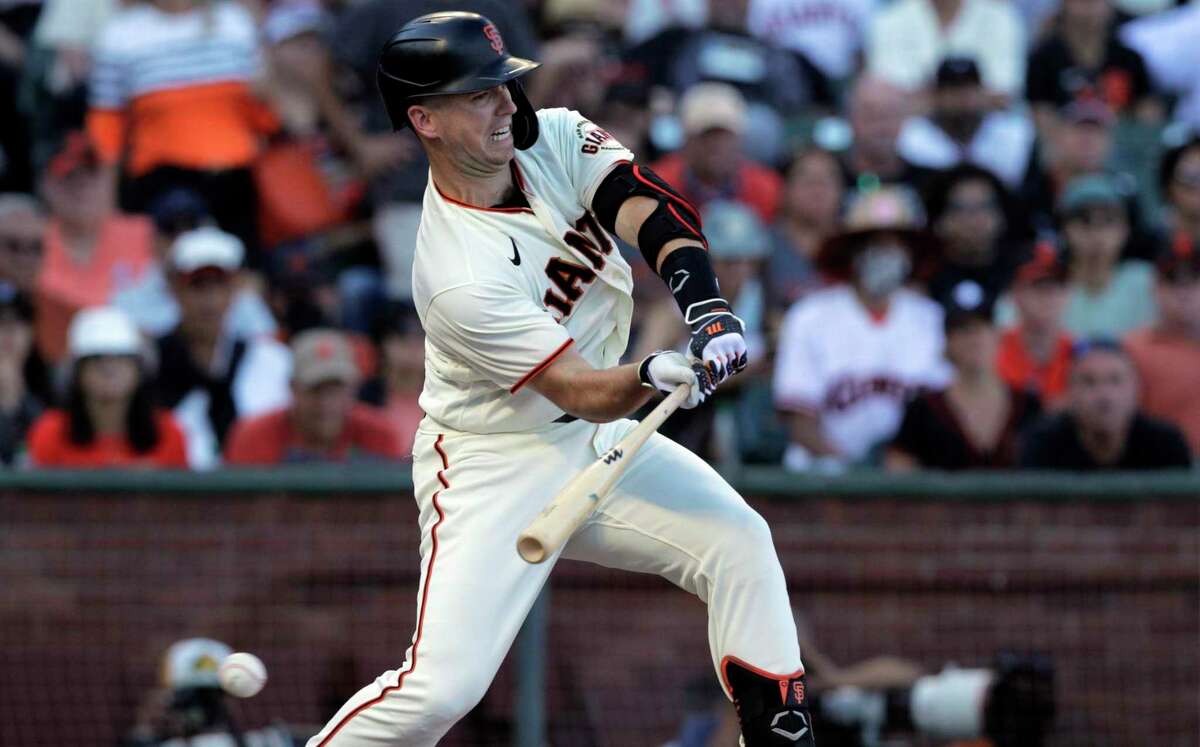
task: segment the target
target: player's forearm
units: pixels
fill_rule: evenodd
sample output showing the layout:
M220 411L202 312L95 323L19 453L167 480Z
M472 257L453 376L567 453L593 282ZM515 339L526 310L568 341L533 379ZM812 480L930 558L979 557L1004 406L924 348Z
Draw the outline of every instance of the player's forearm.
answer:
M609 422L629 415L646 403L654 391L640 383L637 364L629 364L605 370L594 370L580 377L576 385L571 390L569 406L562 409L573 415L594 422Z
M530 382L529 386L570 415L594 422L607 422L621 418L635 411L648 400L653 391L640 382L637 363L606 369L594 369L577 353L569 351Z

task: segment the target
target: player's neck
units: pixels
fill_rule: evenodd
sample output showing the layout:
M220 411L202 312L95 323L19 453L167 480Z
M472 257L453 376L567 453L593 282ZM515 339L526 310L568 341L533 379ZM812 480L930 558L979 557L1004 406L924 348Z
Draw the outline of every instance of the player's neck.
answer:
M481 208L491 207L502 202L513 186L512 170L507 166L496 173L484 175L467 174L452 164L430 154L431 179L442 195L454 201Z

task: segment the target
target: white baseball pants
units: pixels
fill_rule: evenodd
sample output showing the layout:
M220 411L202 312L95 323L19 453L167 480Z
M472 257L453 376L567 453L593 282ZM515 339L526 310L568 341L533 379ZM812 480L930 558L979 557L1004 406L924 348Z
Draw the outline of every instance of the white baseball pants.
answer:
M615 443L637 423L627 419L599 426L582 420L521 433L487 435L426 432L426 420L414 444L414 483L420 514L422 567L415 634L402 668L385 672L349 700L307 747L425 747L434 744L482 699L557 558L533 566L524 562L514 549L517 535L567 481ZM570 541L561 555L614 568L659 574L707 603L710 652L719 678L722 658L732 656L760 670L783 677L801 670L800 652L785 583L767 524L704 460L657 433L643 447L591 520Z

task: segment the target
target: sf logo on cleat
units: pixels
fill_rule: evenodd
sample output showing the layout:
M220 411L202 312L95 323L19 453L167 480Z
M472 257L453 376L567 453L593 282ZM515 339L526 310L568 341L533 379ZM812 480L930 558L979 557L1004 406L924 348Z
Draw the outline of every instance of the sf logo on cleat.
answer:
M810 734L810 725L807 714L801 711L791 710L777 712L771 723L771 731L793 742L797 742Z

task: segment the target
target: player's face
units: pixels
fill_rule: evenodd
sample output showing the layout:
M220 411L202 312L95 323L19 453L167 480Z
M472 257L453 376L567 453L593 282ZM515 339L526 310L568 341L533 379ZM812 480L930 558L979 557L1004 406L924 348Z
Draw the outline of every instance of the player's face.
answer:
M438 131L438 137L446 147L447 153L458 162L464 173L475 175L491 175L507 167L514 154L512 131L512 116L517 110L506 86L502 85L481 91L445 97L434 110L434 118Z
M1117 352L1101 350L1095 350L1084 355L1073 366L1070 384L1070 399L1072 412L1084 428L1110 431L1118 429L1132 417L1136 408L1137 398L1137 386L1135 373L1129 360Z

